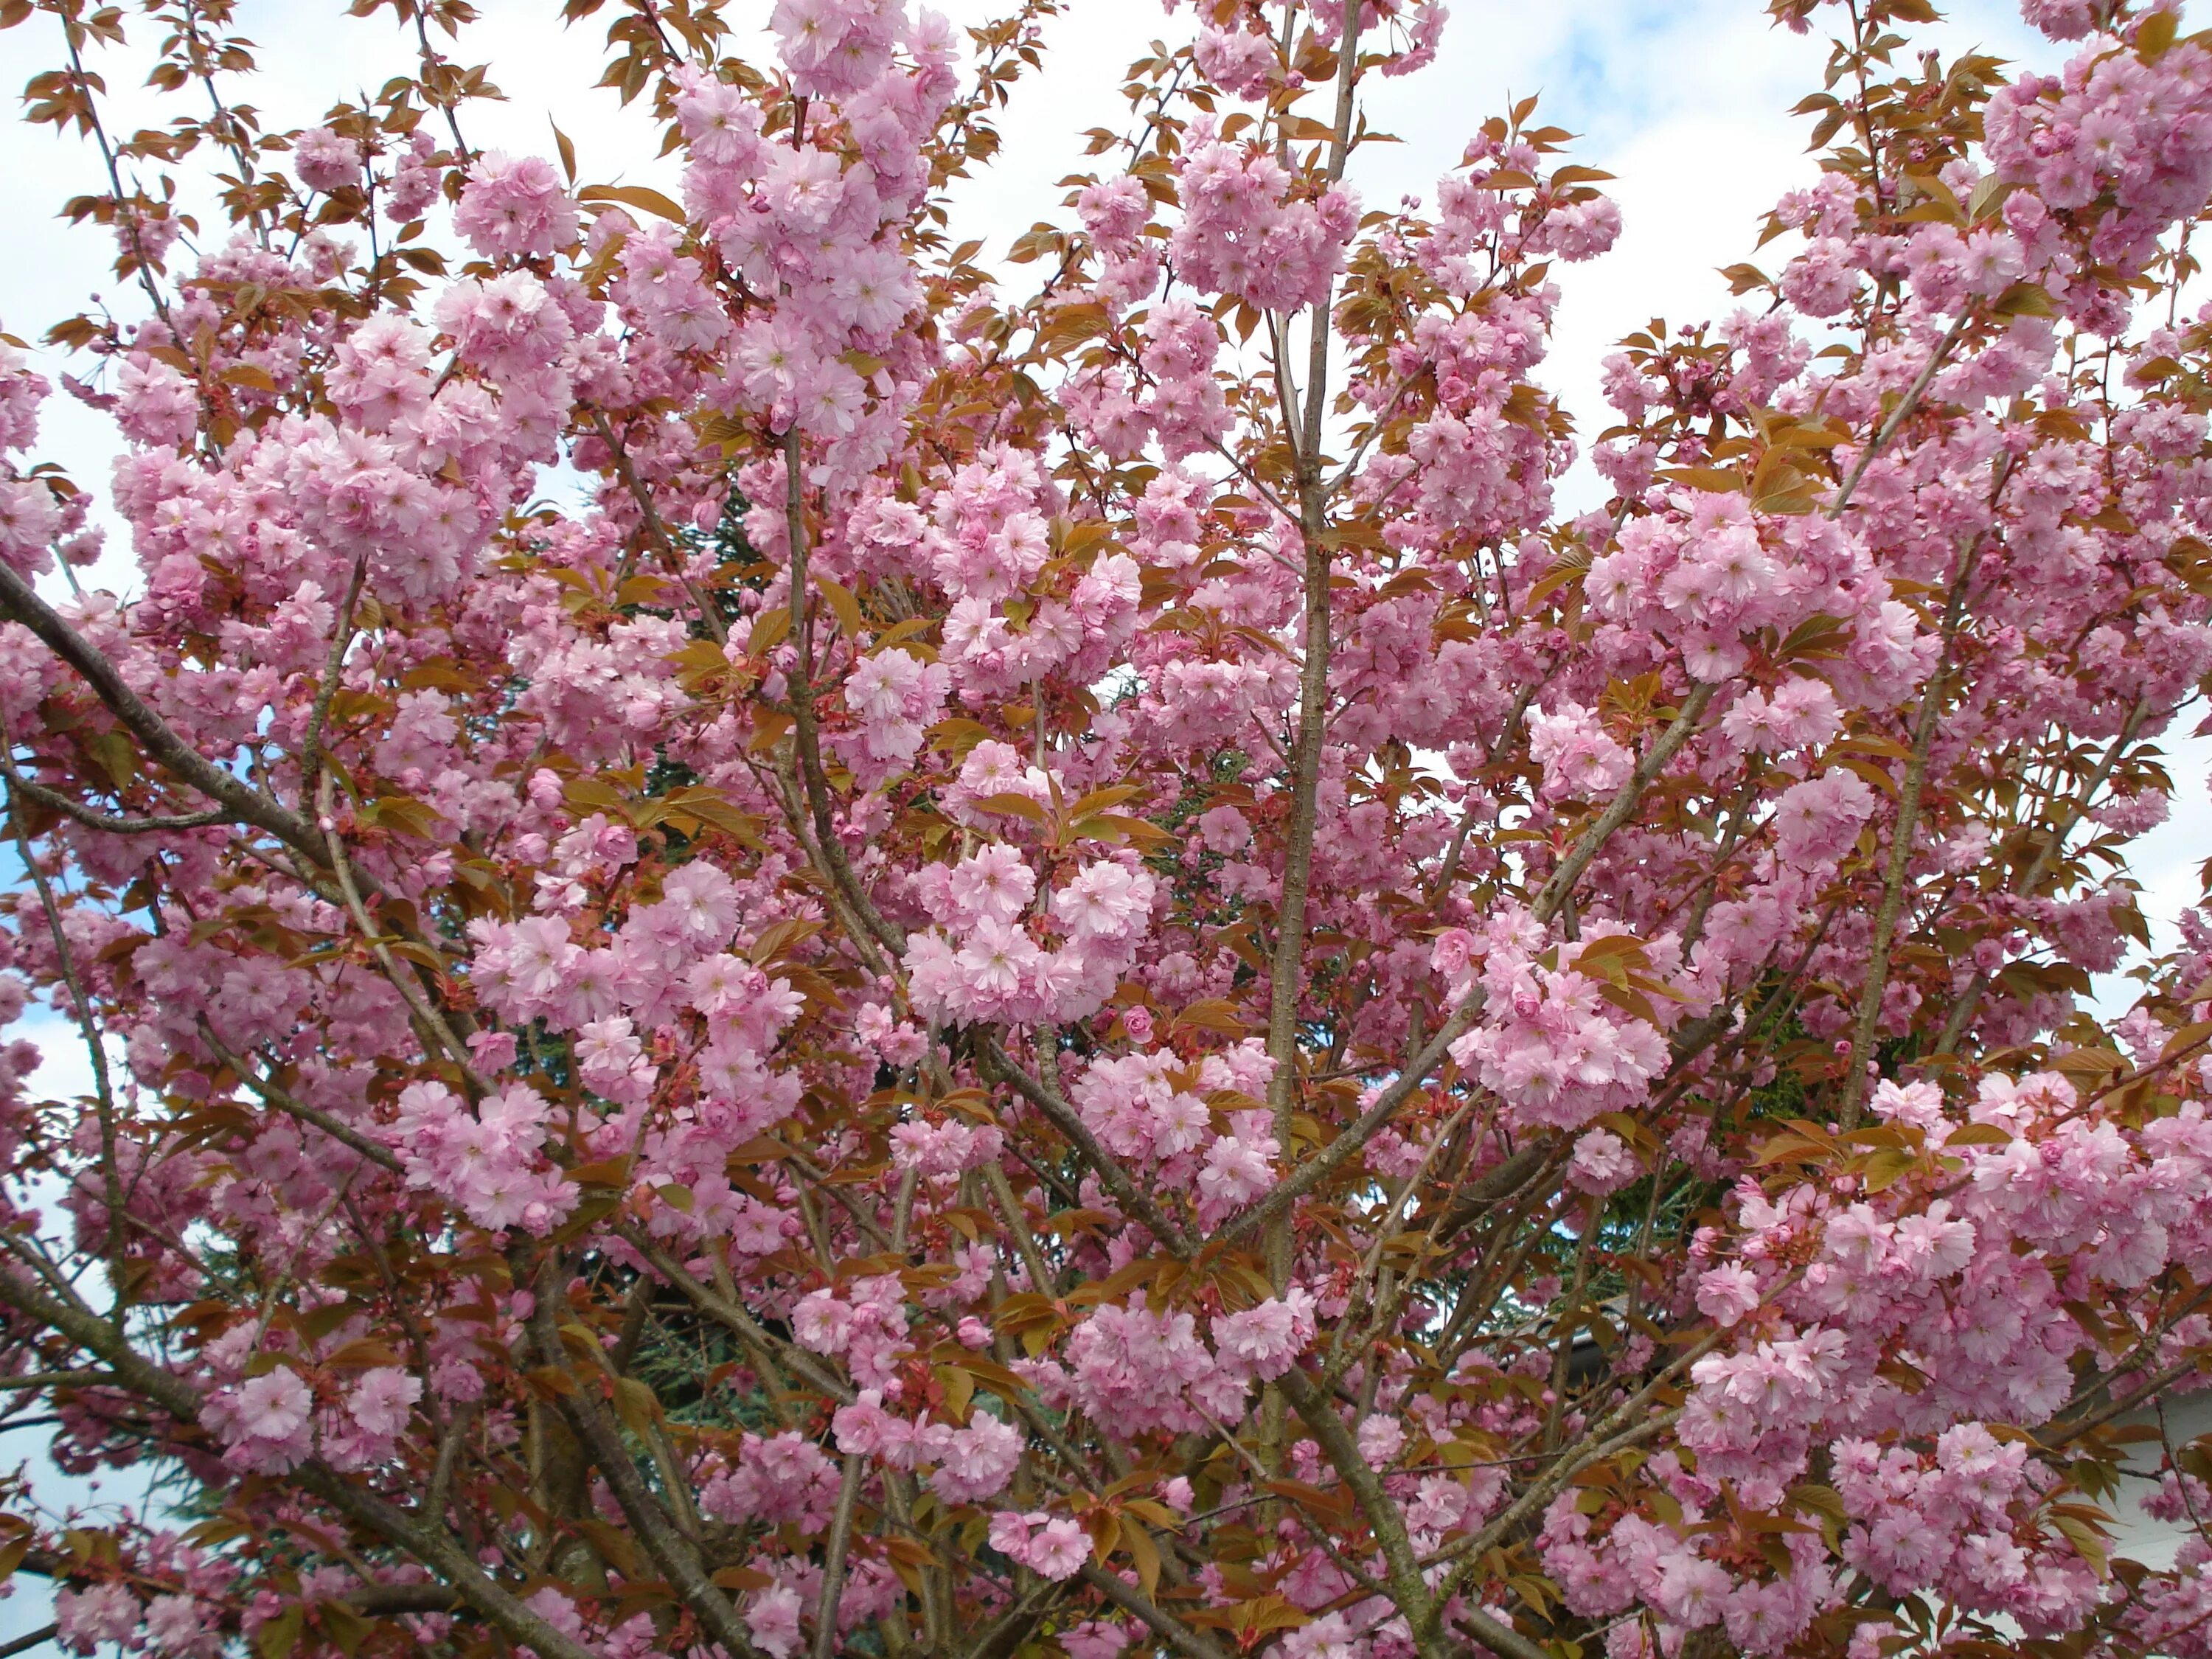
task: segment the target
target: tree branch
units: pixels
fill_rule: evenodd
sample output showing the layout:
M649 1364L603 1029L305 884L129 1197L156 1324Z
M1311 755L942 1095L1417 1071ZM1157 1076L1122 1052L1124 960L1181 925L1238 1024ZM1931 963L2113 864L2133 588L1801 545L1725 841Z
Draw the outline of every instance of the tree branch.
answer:
M120 722L137 738L150 756L198 792L222 804L234 818L264 830L320 868L328 869L328 854L307 819L200 755L130 688L114 665L41 599L29 583L11 568L0 564L0 617L21 623L76 671Z
M1066 1137L1097 1174L1115 1202L1139 1219L1164 1246L1177 1255L1188 1255L1194 1246L1177 1224L1136 1184L1066 1101L1009 1058L994 1037L984 1034L978 1047L989 1072L1009 1083Z

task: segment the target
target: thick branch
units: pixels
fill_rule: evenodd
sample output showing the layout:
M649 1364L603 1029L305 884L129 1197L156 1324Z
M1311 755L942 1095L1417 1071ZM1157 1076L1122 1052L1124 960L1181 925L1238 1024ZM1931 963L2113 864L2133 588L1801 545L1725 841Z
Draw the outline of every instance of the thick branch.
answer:
M1321 459L1330 338L1330 289L1327 285L1311 308L1305 411L1297 459L1297 481L1304 562L1304 632L1297 725L1291 750L1291 810L1277 915L1277 937L1269 970L1268 1056L1273 1063L1267 1094L1277 1144L1287 1149L1293 1142L1293 1120L1302 1088L1297 1008L1306 984L1304 961L1313 849L1317 824L1322 763L1326 738L1328 669L1333 646L1331 596L1334 554ZM1339 52L1335 112L1328 169L1331 183L1341 175L1354 112L1361 7L1347 7ZM1279 1292L1287 1285L1291 1251L1286 1208L1272 1215L1267 1243L1268 1270Z
M1882 896L1875 915L1868 965L1846 1059L1841 1117L1846 1129L1856 1127L1869 1089L1866 1066L1880 1018L1897 926L1904 908L1911 859L1934 741L1944 712L1957 637L1964 618L1967 595L1987 536L1978 534L1964 558L1948 599L1936 666L1923 692L1911 754L1900 788L1884 875Z
M598 1379L587 1377L561 1394L557 1406L562 1416L605 1480L641 1546L709 1637L735 1656L754 1656L749 1631L726 1594L712 1580L695 1544L683 1534L641 1475L594 1389ZM559 1287L559 1263L549 1261L549 1271L538 1274L538 1299L530 1322L540 1364L561 1368L564 1361L556 1307L566 1304Z
M1435 1605L1401 1512L1343 1420L1333 1395L1324 1394L1303 1370L1294 1366L1282 1376L1279 1385L1360 1506L1382 1554L1390 1596L1407 1621L1418 1647L1425 1656L1434 1651Z
M403 1164L391 1151L335 1117L297 1098L282 1088L255 1075L240 1059L222 1044L203 1016L199 1023L202 1036L216 1055L264 1103L321 1131L363 1158L393 1173L402 1172Z
M1085 1559L1081 1571L1084 1581L1122 1610L1139 1620L1160 1639L1188 1659L1229 1659L1222 1649L1204 1634L1184 1624L1125 1582L1119 1575Z
M857 1453L848 1453L843 1459L831 1529L827 1543L816 1614L817 1625L813 1650L814 1659L835 1659L836 1646L836 1613L844 1581L846 1561L852 1537L858 1492L866 1468L866 1460Z
M595 1659L590 1650L567 1636L491 1579L457 1540L333 1470L318 1459L293 1470L287 1479L391 1544L405 1551L453 1585L453 1593L515 1642L535 1649L543 1659ZM106 1363L121 1384L185 1425L196 1424L201 1401L191 1384L152 1364L135 1350L115 1326L84 1310L55 1301L7 1273L0 1273L0 1301L52 1328Z
M1312 1191L1358 1153L1416 1092L1453 1043L1479 1019L1486 999L1479 988L1459 1004L1416 1056L1380 1094L1372 1106L1311 1158L1303 1163L1257 1203L1223 1224L1209 1243L1218 1244L1234 1241L1281 1218L1297 1199Z
M2014 890L2031 898L2038 896L2042 884L2063 851L2068 835L2093 804L2128 744L2133 741L2150 711L2150 701L2148 697L2138 700L2128 719L2061 818L2051 825L2046 840ZM1991 976L1978 968L1948 1012L1934 1052L1942 1055L1953 1052L1974 1012Z
M1063 1097L1011 1060L993 1037L981 1039L980 1057L993 1073L1009 1083L1065 1136L1097 1174L1115 1202L1145 1225L1162 1244L1178 1255L1188 1255L1193 1245L1182 1231L1132 1179Z
M126 817L103 813L83 805L62 793L22 776L4 756L0 756L0 775L4 775L11 788L23 797L57 811L85 827L111 834L136 835L187 830L234 821L234 815L227 808L216 808L194 813L166 817Z
M1906 392L1855 462L1853 469L1827 510L1829 519L1839 518L1846 508L1870 465L1885 449L1915 410L1970 321L1972 313L1971 306L1956 318Z
M1503 1659L1554 1659L1549 1650L1488 1614L1481 1607L1470 1606L1459 1613L1454 1622L1482 1648Z
M1530 909L1538 922L1547 922L1568 900L1577 880L1616 832L1637 811L1645 791L1690 738L1716 689L1711 684L1696 683L1685 698L1674 721L1639 760L1633 772L1598 818L1583 830L1540 891Z
M233 819L249 823L270 834L320 868L327 868L329 856L307 820L206 758L191 747L125 683L115 666L39 596L30 584L11 568L0 564L0 617L21 623L74 669L154 759L202 793L222 804Z
M804 512L801 434L794 423L782 441L787 482L786 517L790 562L789 600L797 663L790 681L793 728L800 775L823 869L843 900L876 941L896 955L903 952L906 944L902 931L884 918L857 878L836 830L816 714L811 616L808 574L809 546Z

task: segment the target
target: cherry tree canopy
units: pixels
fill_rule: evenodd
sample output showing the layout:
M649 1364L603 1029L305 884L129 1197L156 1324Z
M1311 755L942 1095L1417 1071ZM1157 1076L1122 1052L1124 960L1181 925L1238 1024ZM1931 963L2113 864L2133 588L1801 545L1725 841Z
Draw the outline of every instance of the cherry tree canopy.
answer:
M1753 246L1720 250L1741 308L1625 341L1597 410L1565 410L1543 385L1558 264L1603 256L1620 216L1531 100L1470 126L1425 210L1362 200L1376 82L1425 70L1447 20L1437 0L1197 0L1127 76L1128 125L1092 133L1060 211L987 272L949 187L988 161L1010 86L1041 75L1049 0L966 33L898 0L547 0L547 23L606 30L608 83L681 164L680 197L471 145L465 0L355 0L351 27L404 30L419 70L302 129L248 106L232 0L0 0L33 119L94 146L112 188L67 210L112 244L132 307L59 321L63 385L0 343L0 781L21 872L0 943L0 1013L42 1000L82 1029L92 1092L38 1099L27 1043L0 1057L0 1426L46 1425L61 1469L157 1468L157 1497L97 1524L42 1509L33 1468L0 1486L0 1565L55 1580L59 1639L81 1653L991 1659L2212 1654L2212 1462L2162 1413L2212 1373L2212 923L2153 956L2125 862L2175 789L2154 744L2193 723L2212 659L2212 323L2184 303L2212 180L2212 49L2169 3L2025 0L2046 62L1923 51L1928 0L1774 0L1778 24L1835 36L1802 175ZM126 137L104 120L103 51L150 40L174 120ZM97 479L39 459L41 404L60 394L106 413L120 458ZM2186 1536L2159 1570L2107 1549L2124 1477ZM107 524L128 535L135 599L76 590ZM1577 513L1557 492L1586 453L1610 499Z

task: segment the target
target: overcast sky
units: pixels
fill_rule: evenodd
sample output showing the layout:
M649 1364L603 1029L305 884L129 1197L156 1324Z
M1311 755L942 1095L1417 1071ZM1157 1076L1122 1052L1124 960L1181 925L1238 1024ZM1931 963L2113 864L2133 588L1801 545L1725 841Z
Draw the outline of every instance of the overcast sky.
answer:
M1758 0L1455 0L1438 63L1418 76L1379 84L1370 120L1406 142L1362 151L1352 180L1375 206L1432 191L1482 118L1534 92L1548 120L1581 134L1571 159L1613 172L1626 226L1616 250L1596 264L1560 270L1565 295L1548 377L1589 433L1605 424L1595 388L1599 364L1616 340L1652 319L1716 318L1733 307L1716 268L1752 257L1760 218L1778 194L1814 176L1792 104L1820 85L1826 41L1773 28ZM1058 179L1086 168L1079 133L1091 126L1123 127L1121 75L1153 38L1186 40L1192 21L1144 0L1068 0L1069 15L1048 23L1048 69L1019 87L1000 124L1006 143L998 163L960 191L968 235L985 234L994 249L1042 216L1063 217ZM574 139L586 181L669 182L673 168L653 157L654 134L595 82L604 21L564 30L558 0L477 0L484 15L450 52L462 64L486 63L508 100L466 112L471 143L551 154L551 119ZM57 219L69 197L106 188L94 151L75 140L15 124L0 128L0 222L9 227L0 270L0 328L30 340L101 293L128 315L134 295L113 280L106 238ZM309 124L338 99L360 100L413 61L390 19L349 20L343 0L240 0L240 28L259 45L263 73L237 92L274 128ZM2169 744L2179 787L2174 819L2141 844L2136 872L2162 945L2171 940L2171 919L2198 894L2193 863L2212 847L2205 784L2211 744ZM2011 0L1954 0L1932 40L1948 57L1973 47L2047 70L2057 52L2022 27ZM60 396L46 404L40 459L60 459L87 484L103 483L111 447L98 418ZM167 117L141 88L149 58L136 49L94 60L112 91L111 125L125 131ZM61 42L50 18L0 35L0 61L13 79L59 60ZM64 1042L53 1044L45 1085L58 1095L77 1092L87 1068ZM0 1611L0 1639L44 1621L30 1584ZM128 590L136 570L118 547L97 570L96 580ZM989 16L998 7L957 0L939 7L963 23ZM770 0L738 0L732 20L757 27Z

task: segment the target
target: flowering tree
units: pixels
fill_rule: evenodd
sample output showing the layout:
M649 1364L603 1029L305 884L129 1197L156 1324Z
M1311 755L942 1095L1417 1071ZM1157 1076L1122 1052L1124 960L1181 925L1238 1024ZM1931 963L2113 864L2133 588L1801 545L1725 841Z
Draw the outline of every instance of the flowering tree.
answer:
M288 132L229 98L251 59L224 0L4 0L12 51L53 52L28 112L97 145L113 188L70 210L108 228L144 313L60 323L123 449L101 495L138 558L133 601L72 591L100 544L91 486L33 458L48 380L0 351L0 699L9 832L25 866L5 939L9 1012L36 994L82 1027L93 1093L34 1099L28 1044L4 1054L1 1388L63 1468L156 1467L161 1499L94 1525L9 1484L0 1564L53 1577L64 1643L212 1655L1184 1656L2212 1654L2212 1461L2167 1430L2166 1396L2212 1381L2212 927L2195 916L2110 1025L2082 1000L2145 934L2124 861L2172 788L2157 750L2212 670L2212 325L2179 307L2212 183L2212 52L2163 4L2028 0L2057 74L1920 51L1927 0L1775 0L1780 22L1838 33L1802 188L1778 204L1725 321L1634 335L1607 369L1613 423L1576 425L1539 383L1559 262L1602 254L1619 217L1527 103L1477 129L1422 214L1362 208L1363 97L1434 56L1436 0L1202 0L1188 41L1133 66L1128 132L1097 131L1065 218L1022 237L1001 287L947 210L1055 0L961 39L899 0L777 0L772 66L744 61L725 0L566 0L568 21L612 19L607 80L684 160L682 199L468 143L485 75L445 57L463 0L356 0L420 45L420 74ZM178 118L125 140L102 123L100 49L150 27ZM2109 1559L2107 1521L2124 1477L2188 1534L2171 1569ZM1576 516L1554 502L1581 430L1612 499Z

